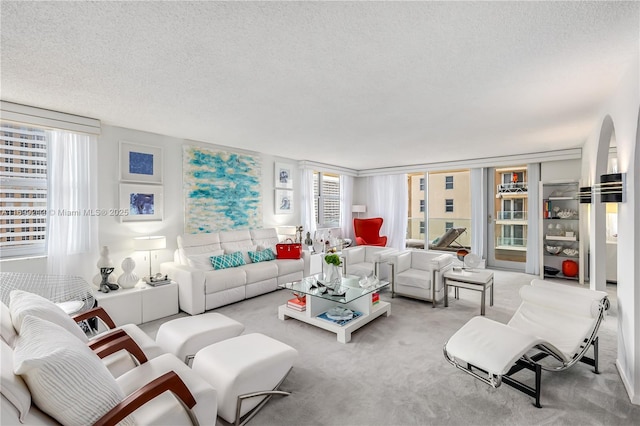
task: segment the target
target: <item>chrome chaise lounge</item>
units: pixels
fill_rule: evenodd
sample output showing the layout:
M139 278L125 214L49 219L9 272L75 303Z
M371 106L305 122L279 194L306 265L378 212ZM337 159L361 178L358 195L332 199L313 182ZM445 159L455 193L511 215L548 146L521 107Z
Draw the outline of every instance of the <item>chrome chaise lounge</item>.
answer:
M541 378L542 370L556 372L568 369L579 361L594 367L594 372L598 375L598 330L609 305L606 292L580 288L534 279L531 284L520 289L522 302L507 325L480 316L472 318L449 339L443 349L445 359L457 368L495 388L504 383L534 398L536 407L540 408ZM524 369L532 370L536 376L534 388L517 380L512 375ZM593 346L593 358L587 357L586 353ZM551 358L542 363L547 356Z

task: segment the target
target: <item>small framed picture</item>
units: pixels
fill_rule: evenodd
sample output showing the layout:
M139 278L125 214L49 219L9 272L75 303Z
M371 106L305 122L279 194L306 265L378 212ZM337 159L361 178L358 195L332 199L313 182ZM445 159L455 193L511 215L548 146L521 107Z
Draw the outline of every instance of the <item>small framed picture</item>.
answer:
M293 191L289 190L275 190L275 214L289 214L293 213Z
M275 178L274 187L279 188L293 189L292 170L292 166L285 163L281 163L275 162Z
M157 184L162 184L162 165L163 163L162 148L151 146L135 144L121 140L120 145L120 180L124 182L135 182Z
M132 184L120 184L120 207L121 211L128 211L128 215L120 215L122 222L149 221L162 220L163 216L163 187L156 185Z

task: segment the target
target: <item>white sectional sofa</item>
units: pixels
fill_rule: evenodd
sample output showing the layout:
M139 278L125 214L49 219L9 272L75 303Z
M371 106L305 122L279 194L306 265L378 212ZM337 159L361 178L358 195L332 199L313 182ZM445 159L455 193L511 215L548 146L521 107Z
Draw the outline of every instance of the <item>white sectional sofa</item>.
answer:
M310 259L303 253L302 259L278 259L253 263L248 255L249 251L256 252L270 247L275 254L275 246L279 241L275 227L255 230L240 230L201 234L188 234L177 236L178 248L174 255L174 261L162 263L160 267L162 274L166 274L179 284L179 303L180 309L192 315L198 314L211 309L276 290L279 284L302 279L305 263ZM246 265L214 270L209 257L238 252L242 252Z

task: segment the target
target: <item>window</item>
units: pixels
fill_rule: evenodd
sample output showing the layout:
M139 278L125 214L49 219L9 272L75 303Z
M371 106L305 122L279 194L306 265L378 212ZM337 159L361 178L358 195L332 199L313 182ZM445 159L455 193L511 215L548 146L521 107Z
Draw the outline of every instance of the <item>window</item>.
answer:
M445 176L445 189L452 189L454 188L453 183L453 176Z
M419 183L419 187L421 191L424 191L424 185L425 181L424 178L420 178Z
M425 230L425 223L424 221L420 221L419 228L419 232L420 234L424 234Z
M425 202L422 198L422 200L419 200L420 204L420 212L424 212L425 208Z
M314 172L314 208L316 220L318 227L340 227L340 175L320 172Z
M445 199L445 212L453 212L454 210L454 200L452 199Z
M46 237L47 197L47 154L46 135L45 130L26 125L19 125L2 122L0 126L0 177L2 184L0 191L0 247L3 258L9 257L44 254ZM6 147L18 145L25 150L15 151ZM19 232L15 232L14 222L26 225L19 228ZM19 163L22 167L16 168L7 165L15 163Z
M445 231L447 231L453 228L454 227L454 223L452 222L445 222Z

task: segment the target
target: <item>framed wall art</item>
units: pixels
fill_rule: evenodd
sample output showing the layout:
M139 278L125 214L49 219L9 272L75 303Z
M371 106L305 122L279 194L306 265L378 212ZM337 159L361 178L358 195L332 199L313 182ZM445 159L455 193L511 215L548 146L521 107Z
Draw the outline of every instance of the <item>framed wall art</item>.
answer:
M158 147L136 144L124 141L120 141L120 180L124 182L134 182L156 184L162 184L162 167L163 161L162 148Z
M275 214L289 214L293 213L293 191L289 190L275 190Z
M280 163L276 162L275 164L274 177L275 175L274 188L280 188L293 189L293 181L292 166L288 164L284 163Z
M156 185L134 184L120 184L120 211L128 210L128 215L124 215L120 216L123 222L150 221L162 220L163 216L163 187Z

